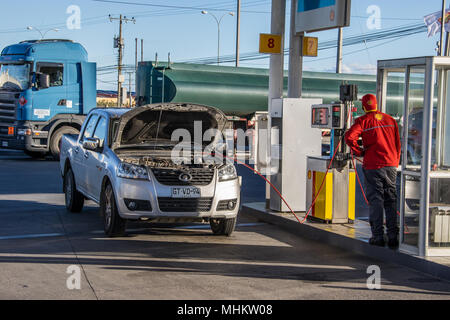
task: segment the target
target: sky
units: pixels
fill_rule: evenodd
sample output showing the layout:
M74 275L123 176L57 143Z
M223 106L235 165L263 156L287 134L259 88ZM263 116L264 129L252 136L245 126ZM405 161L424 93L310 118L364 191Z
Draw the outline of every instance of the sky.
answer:
M235 55L236 15L232 16L228 12L236 12L236 0L101 0L44 0L36 1L2 1L2 10L0 22L0 48L24 40L40 38L40 34L36 29L46 32L46 38L70 39L82 44L89 53L89 60L96 63L99 68L117 64L117 49L113 49L113 37L118 34L119 26L117 21L110 22L108 16L118 17L120 13L130 18L135 17L136 23L126 23L123 28L125 41L124 64L134 65L135 57L135 38L144 39L144 60L154 60L157 52L159 61L166 61L169 53L173 62L181 62L193 59L217 56L217 24L212 15L223 18L220 25L220 55ZM441 10L442 0L352 0L351 24L343 30L343 38L386 30L394 27L423 24L423 16ZM384 59L431 55L436 55L436 43L439 39L439 34L430 37L425 32L400 38L352 45L343 47L343 73L356 73L375 74L377 60ZM271 0L241 0L241 17L240 54L257 52L259 48L259 33L270 33L270 22ZM319 50L318 57L304 57L304 70L334 72L336 67L336 49ZM97 89L115 89L116 72L110 71L109 73L99 72ZM306 34L319 38L319 42L337 40L337 29ZM269 59L260 59L252 61L241 61L240 66L245 67L268 68ZM291 0L286 0L286 46L288 46L290 7ZM81 22L78 29L73 14L72 8L78 8ZM206 10L209 14L202 14L201 10ZM27 26L32 26L34 30L27 30ZM285 68L289 58L285 58ZM58 28L57 32L51 28Z

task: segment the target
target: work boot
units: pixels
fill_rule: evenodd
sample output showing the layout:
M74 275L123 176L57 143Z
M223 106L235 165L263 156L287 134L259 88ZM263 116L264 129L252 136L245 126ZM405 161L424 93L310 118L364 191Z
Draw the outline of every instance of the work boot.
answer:
M374 238L373 237L369 239L369 244L371 245L383 247L385 246L385 243L384 239L380 239Z
M394 250L398 249L399 245L399 242L397 238L393 238L388 240L388 246L389 248Z

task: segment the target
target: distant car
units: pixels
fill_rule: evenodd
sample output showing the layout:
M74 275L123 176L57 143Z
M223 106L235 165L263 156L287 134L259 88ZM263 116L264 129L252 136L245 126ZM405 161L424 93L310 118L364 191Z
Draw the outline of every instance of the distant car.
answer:
M240 204L240 178L233 163L206 160L202 157L193 162L193 152L175 159L172 152L179 142L172 141L171 137L175 130L180 129L193 133L194 129L194 122L201 123L203 130L202 134L209 129L224 130L227 121L226 116L218 109L201 105L169 103L143 106L132 109L95 109L89 113L79 135L63 135L61 148L60 165L67 209L72 212L81 212L85 198L93 200L100 205L100 212L103 217L105 233L109 236L118 236L124 234L127 220L148 220L158 222L209 222L212 230L216 234L229 236L234 231ZM192 151L194 144L180 144ZM212 145L210 141L202 146Z

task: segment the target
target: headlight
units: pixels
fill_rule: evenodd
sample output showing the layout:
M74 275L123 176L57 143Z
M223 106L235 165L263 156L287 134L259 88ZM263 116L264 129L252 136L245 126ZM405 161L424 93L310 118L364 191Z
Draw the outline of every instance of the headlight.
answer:
M118 168L117 171L117 176L122 178L131 179L135 179L148 180L148 172L146 167L131 164L127 163L121 163Z
M237 174L235 166L232 164L227 164L219 168L218 174L219 176L219 181L225 181L232 180L237 178Z
M32 134L32 130L30 129L18 129L17 132L18 135L21 136L30 136Z

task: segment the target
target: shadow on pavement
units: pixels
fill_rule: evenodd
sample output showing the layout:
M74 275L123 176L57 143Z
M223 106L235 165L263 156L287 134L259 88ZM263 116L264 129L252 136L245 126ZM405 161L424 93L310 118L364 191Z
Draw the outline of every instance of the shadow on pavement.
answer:
M143 228L144 230L130 232L127 237L109 238L98 232L102 230L102 223L96 208L90 208L79 215L66 212L63 205L50 205L29 201L20 201L23 206L39 208L50 220L46 222L66 231L66 236L43 239L0 240L0 263L39 264L73 264L73 253L61 244L69 240L79 258L81 264L95 266L104 270L116 270L156 273L168 273L179 272L204 275L289 280L300 280L304 282L319 283L324 286L334 283L352 282L364 287L367 279L366 267L372 264L379 264L383 272L383 281L393 285L412 288L400 292L450 295L450 284L446 282L436 282L420 273L384 263L289 234L269 225L258 225L251 228L240 228L229 238L214 235L208 230L171 229L175 224L158 225L145 223L130 223L129 228ZM22 215L19 221L10 216L11 222L26 223ZM404 269L406 278L395 277ZM411 281L411 277L422 278L421 282ZM34 215L32 210L27 215ZM69 255L64 258L59 255Z

